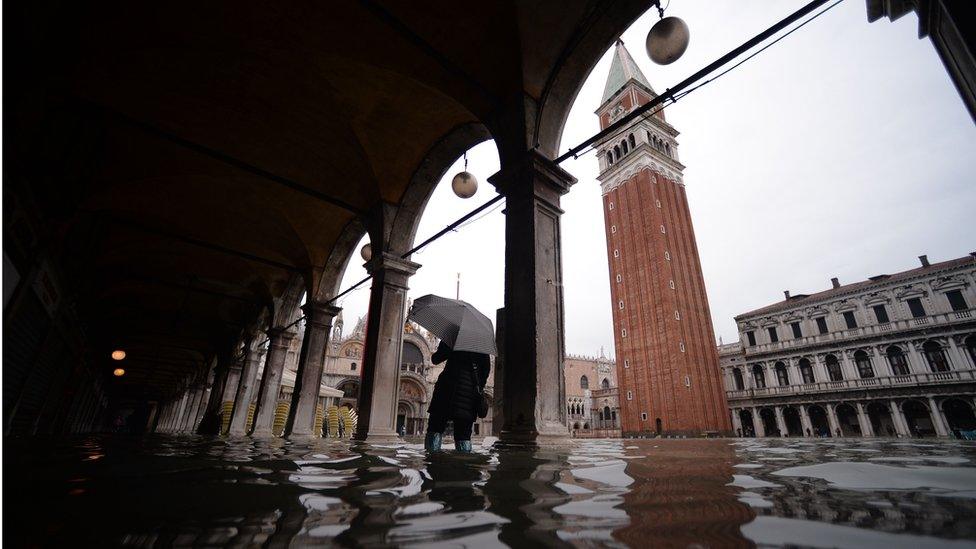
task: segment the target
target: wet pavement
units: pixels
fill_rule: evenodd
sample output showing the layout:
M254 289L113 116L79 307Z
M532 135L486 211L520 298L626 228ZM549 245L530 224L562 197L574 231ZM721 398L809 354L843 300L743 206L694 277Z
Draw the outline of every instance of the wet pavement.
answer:
M306 442L151 435L145 437L107 435L56 441L7 439L4 444L4 542L12 546L114 546L151 547L186 546L425 546L740 547L755 546L878 547L976 547L976 443L957 441L750 439L676 440L578 440L565 447L540 450L495 449L476 440L476 454L462 455L449 451L427 456L418 442L383 447L331 440Z

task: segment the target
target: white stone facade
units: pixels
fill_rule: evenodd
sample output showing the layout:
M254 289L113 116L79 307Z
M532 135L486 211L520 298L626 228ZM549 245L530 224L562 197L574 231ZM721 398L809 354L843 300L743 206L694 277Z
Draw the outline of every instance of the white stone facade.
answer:
M735 317L741 341L719 347L724 382L734 430L744 436L918 436L959 437L976 436L976 254L932 265L922 256L922 267L891 275L879 275L862 282L842 286L834 279L831 289L811 295L788 296L784 301Z

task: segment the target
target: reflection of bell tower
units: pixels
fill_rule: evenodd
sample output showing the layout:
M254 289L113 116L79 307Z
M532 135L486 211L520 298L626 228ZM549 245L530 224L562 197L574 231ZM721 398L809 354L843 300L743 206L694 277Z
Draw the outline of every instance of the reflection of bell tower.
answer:
M339 342L342 340L343 328L344 324L343 321L342 312L340 311L336 318L334 323L333 342Z
M624 435L643 433L698 435L710 432L728 434L731 429L705 288L682 173L684 166L678 161L677 131L666 121L662 110L607 138L597 146L608 252L622 429ZM657 96L623 44L618 39L598 116L602 129Z

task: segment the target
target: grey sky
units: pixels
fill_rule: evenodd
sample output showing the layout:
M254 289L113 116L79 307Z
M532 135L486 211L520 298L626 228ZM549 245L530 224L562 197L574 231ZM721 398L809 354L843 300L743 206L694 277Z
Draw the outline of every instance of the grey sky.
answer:
M938 261L962 256L976 249L976 184L976 129L928 39L917 40L917 18L911 13L893 24L886 20L868 24L863 0L848 0L724 77L695 92L666 110L668 121L678 129L681 158L716 334L728 342L738 339L732 316L782 299L782 290L809 293L827 288L832 276L844 283L915 267L920 253ZM563 200L563 260L565 284L567 353L594 355L613 348L607 260L596 160L592 153L562 165L580 181ZM660 93L805 3L801 1L706 1L672 0L667 14L682 17L691 29L691 43L685 56L667 68L652 64L643 49L644 36L658 18L654 9L641 18L621 37L656 91ZM457 272L461 272L461 296L492 316L503 303L503 217L499 209L435 243L413 258L424 266L411 280L411 295L454 295ZM424 215L417 239L426 237L495 195L486 179L499 168L494 144L489 141L469 151L469 169L482 182L477 196L463 201L452 194L449 179L463 166L460 159L437 188ZM594 111L598 106L610 63L609 50L591 73L579 95L564 132L562 151L599 130ZM347 323L365 313L369 288L353 293L343 301ZM343 288L366 275L357 256L347 272Z

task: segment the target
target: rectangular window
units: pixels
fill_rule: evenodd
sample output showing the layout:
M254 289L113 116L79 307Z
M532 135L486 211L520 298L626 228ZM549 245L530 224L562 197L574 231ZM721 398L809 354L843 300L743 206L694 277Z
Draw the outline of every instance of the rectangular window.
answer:
M646 412L642 412L641 415L641 419L642 421L646 421L648 416Z
M924 308L921 302L920 298L909 298L907 302L911 313L914 318L918 318L926 316Z
M798 339L803 337L800 322L794 322L790 324L793 333L793 337Z
M626 359L624 361L624 366L625 368L629 368L629 361L630 360Z
M615 225L612 225L611 228L611 233L616 233L617 231L617 229Z
M890 320L886 310L886 308L883 304L872 306L878 323L882 323L881 324L890 322Z
M680 314L677 310L676 312L675 310L674 315L675 320L680 320Z
M670 262L671 258L670 254L667 250L665 253L665 259Z
M953 311L963 311L968 309L967 304L960 290L952 290L945 294Z
M656 206L657 208L661 208L661 202L658 198L656 201Z
M754 346L756 345L756 341L754 331L747 331L746 334L749 346Z
M619 257L619 251L618 249L614 249L613 254L614 257L617 258Z
M614 204L611 200L611 202L609 202L609 210L613 210L614 208Z
M622 280L622 276L619 274L617 274L615 278L617 283L620 283Z
M856 319L853 311L846 311L842 313L847 327L849 329L853 329L857 327Z
M632 393L633 392L628 390L627 393L627 401L632 400L633 396Z
M818 329L819 334L828 334L828 329L825 317L820 317L815 319Z
M621 330L622 337L627 337L627 331L625 328Z
M670 280L669 282L669 286L671 289L675 289L675 284L673 280Z
M683 342L679 342L679 346L680 352L684 353L685 351L685 345Z
M778 342L778 334L776 328L777 327L770 327L768 328L767 328L769 336L771 342L774 343Z
M622 310L624 307L624 302L621 300L619 300L618 303L618 308Z
M660 231L663 235L666 232L665 229L664 225L662 224L660 227Z

